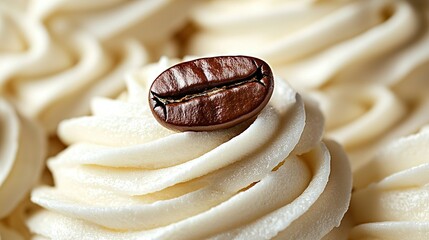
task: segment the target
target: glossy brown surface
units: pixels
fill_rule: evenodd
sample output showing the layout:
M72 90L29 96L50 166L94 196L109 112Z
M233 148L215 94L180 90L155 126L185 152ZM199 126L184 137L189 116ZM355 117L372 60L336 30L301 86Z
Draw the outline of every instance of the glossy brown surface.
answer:
M259 59L245 56L219 56L221 57L203 58L181 63L169 68L157 77L150 88L149 101L152 111L156 119L164 126L171 129L181 131L207 131L230 127L256 116L268 102L273 92L274 82L272 72L268 64Z

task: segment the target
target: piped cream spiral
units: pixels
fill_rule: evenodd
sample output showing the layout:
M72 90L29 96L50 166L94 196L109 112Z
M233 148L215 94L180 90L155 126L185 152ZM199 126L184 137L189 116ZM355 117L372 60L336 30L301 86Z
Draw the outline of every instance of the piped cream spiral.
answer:
M281 239L285 236L298 239L310 239L321 238L330 233L333 228L339 225L348 207L351 192L351 177L347 158L341 148L334 142L321 140L323 129L323 118L314 104L305 104L299 95L282 81L277 81L274 93L269 105L264 109L254 122L248 122L229 129L211 132L189 132L175 133L160 126L152 116L147 101L148 88L155 76L176 62L163 59L160 63L148 66L136 73L129 75L127 81L128 91L116 100L101 98L95 99L92 104L92 116L73 119L62 122L59 129L59 136L71 146L48 162L55 179L55 187L41 187L33 191L32 200L47 209L32 217L28 222L30 229L38 235L58 239L66 239L71 236L81 239L102 238L127 239L199 239L203 238L224 239Z

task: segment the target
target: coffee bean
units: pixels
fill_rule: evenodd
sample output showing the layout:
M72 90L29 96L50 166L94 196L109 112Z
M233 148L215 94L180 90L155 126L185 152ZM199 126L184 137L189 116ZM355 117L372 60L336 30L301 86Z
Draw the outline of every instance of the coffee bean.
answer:
M152 112L157 120L164 126L171 129L181 131L207 131L231 127L237 124L256 116L267 104L272 94L274 86L273 74L268 64L259 59L246 56L218 56L220 57L203 58L177 64L166 70L156 78L150 88L149 101Z

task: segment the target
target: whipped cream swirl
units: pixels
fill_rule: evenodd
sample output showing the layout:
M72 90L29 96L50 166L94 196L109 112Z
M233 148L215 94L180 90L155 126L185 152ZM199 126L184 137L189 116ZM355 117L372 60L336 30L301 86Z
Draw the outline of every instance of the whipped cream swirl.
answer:
M350 239L426 239L429 234L429 209L428 205L429 197L428 191L429 181L429 126L416 134L401 138L393 142L386 147L368 164L358 173L366 177L361 177L359 182L355 183L357 189L354 193L352 199L351 210L354 219L357 225L352 229Z
M58 239L76 238L81 239L206 239L282 239L286 236L291 239L318 239L341 232L333 229L339 225L348 207L351 191L351 174L347 159L341 147L332 141L321 141L323 122L321 114L313 104L305 104L300 96L282 81L277 81L272 99L269 104L253 122L247 122L229 129L210 132L172 132L159 125L151 114L147 100L149 86L158 74L176 62L163 59L157 64L150 65L127 77L128 91L116 100L97 98L92 102L92 116L77 118L62 122L59 129L60 138L71 146L47 162L55 178L55 187L39 187L32 192L32 201L46 209L29 218L28 225L32 232L43 237Z
M46 140L42 130L32 122L18 114L6 99L0 98L0 169L0 236L5 239L19 239L12 237L16 235L6 223L2 224L2 221L9 217L19 204L27 195L38 179L43 168L46 144Z
M409 82L399 85L393 89L380 85L359 86L355 84L336 86L325 89L323 93L319 92L312 92L311 96L318 100L327 120L326 133L328 137L336 140L342 144L350 157L353 172L355 172L372 159L377 152L392 141L415 132L420 128L429 122L429 96L427 92L429 88L429 83L427 79L428 74L418 74L411 78Z
M227 53L256 55L260 57L272 65L274 71L288 81L295 88L316 98L320 105L326 119L326 136L336 140L344 146L350 157L353 171L359 168L371 159L378 150L394 139L415 132L429 121L429 100L427 75L429 77L429 2L422 0L404 0L284 1L266 1L254 0L244 5L239 1L208 1L194 10L192 19L196 27L195 33L189 38L186 46L187 54L207 55Z

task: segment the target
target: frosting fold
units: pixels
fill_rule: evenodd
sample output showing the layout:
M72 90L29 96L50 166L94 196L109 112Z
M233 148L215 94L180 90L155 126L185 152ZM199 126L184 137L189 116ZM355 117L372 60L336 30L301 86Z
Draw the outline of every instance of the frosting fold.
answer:
M14 212L30 191L33 186L37 183L44 165L46 142L45 136L40 127L18 113L6 99L0 98L0 160L0 236L5 239L21 239L13 228L15 224L10 225L9 222L15 222L12 218L12 212Z
M429 130L427 127L416 134L401 138L394 141L377 154L375 158L361 169L366 172L366 178L361 178L356 184L358 188L353 195L351 207L351 211L357 225L352 230L351 235L351 239L385 238L394 239L408 238L417 239L425 239L428 234L428 214L429 210L427 204L429 197L427 192L429 165L428 159L429 153L427 146L429 139Z

